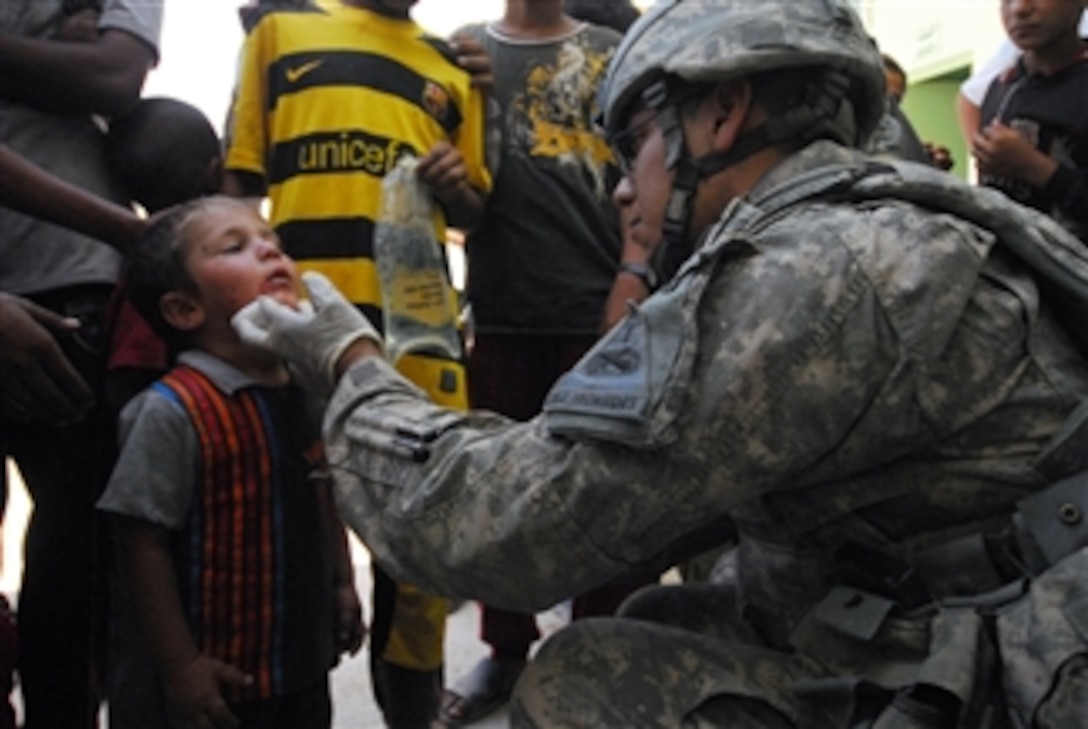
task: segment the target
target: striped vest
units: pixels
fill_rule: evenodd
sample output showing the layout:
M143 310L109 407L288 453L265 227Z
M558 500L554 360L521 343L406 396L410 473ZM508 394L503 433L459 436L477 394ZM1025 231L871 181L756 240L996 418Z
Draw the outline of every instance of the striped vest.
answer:
M184 609L198 649L254 676L254 686L231 699L245 700L279 695L319 678L332 664L332 577L320 516L328 492L324 480L314 481L323 465L319 442L300 425L307 422L302 393L295 388L245 387L228 396L197 370L182 364L153 386L159 393L183 407L191 419L198 442L199 472L186 526L174 546Z

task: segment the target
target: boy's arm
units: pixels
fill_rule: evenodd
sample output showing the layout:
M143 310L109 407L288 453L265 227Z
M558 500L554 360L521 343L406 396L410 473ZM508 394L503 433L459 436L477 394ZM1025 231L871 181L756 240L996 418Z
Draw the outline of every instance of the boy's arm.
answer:
M975 135L972 150L979 161L980 169L992 175L1022 181L1041 191L1046 200L1074 220L1088 222L1088 170L1079 170L1046 155L1014 129L1000 122L993 122Z
M221 686L243 687L252 683L252 678L230 666L200 653L194 642L182 609L177 578L164 530L145 521L127 517L118 517L116 522L120 543L122 562L135 609L160 675L166 695L173 709L181 712L192 725L234 726L237 721L222 696Z
M324 526L330 559L333 563L335 612L334 619L335 638L337 650L354 656L362 646L367 633L366 625L362 617L362 607L355 585L355 578L346 528L339 519L331 505L331 493L328 499L324 499Z
M232 197L261 199L266 195L267 191L265 182L263 177L255 173L234 169L229 169L224 172L221 193Z
M131 210L115 204L71 184L24 159L9 148L0 143L0 204L72 229L106 242L124 252L149 224Z
M628 314L631 302L640 303L653 293L649 277L636 275L631 271L650 270L654 267L656 244L652 246L646 245L631 235L629 226L631 215L628 209L620 209L618 213L623 241L620 258L617 264L617 270L603 310L599 331L603 335Z
M27 300L11 294L0 292L0 416L12 423L39 422L58 425L75 421L84 416L94 403L94 393L71 364L58 343L61 338L79 330L79 322L62 317Z
M461 151L446 141L440 141L419 161L418 170L419 176L432 187L433 193L445 212L448 224L454 227L470 229L476 225L482 216L485 200L483 194L469 183L467 166Z
M261 199L267 194L266 161L268 150L265 113L267 90L265 35L270 32L263 23L246 37L243 46L240 65L226 133L227 146L225 151L222 193L234 197Z
M68 113L99 113L114 117L126 111L138 101L146 75L156 60L155 48L127 31L106 28L94 42L67 42L43 40L0 34L0 95L43 109Z
M1035 188L1043 189L1059 167L1058 162L1039 150L1016 130L999 121L993 121L975 134L972 140L972 151L978 159L980 167L983 171L994 176L1023 181Z

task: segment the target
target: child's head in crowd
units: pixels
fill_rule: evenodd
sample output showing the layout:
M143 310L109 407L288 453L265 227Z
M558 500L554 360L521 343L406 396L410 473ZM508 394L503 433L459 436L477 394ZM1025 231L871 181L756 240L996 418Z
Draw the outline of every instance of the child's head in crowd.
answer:
M1057 57L1072 57L1081 47L1078 25L1085 8L1084 0L1039 0L1031 3L1001 2L1002 22L1010 40L1030 59L1036 56L1046 59Z
M112 171L132 199L151 214L173 205L217 192L221 186L223 155L221 143L215 130L203 112L188 103L172 98L144 98L131 111L110 121L106 143L107 159Z
M133 247L129 256L128 279L133 303L158 334L177 348L196 347L231 361L244 351L247 358L253 354L238 338L229 321L239 309L264 294L294 308L299 302L299 277L294 261L281 250L278 238L266 221L247 202L218 195L195 199L166 211Z

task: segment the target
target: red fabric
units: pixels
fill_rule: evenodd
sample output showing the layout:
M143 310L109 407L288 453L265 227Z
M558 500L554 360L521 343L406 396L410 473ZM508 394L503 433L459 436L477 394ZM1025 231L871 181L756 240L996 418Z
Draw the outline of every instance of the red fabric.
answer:
M130 368L161 371L167 371L167 345L151 328L144 318L139 314L128 295L126 283L122 282L117 287L110 305L108 328L110 332L109 353L107 363L107 370Z

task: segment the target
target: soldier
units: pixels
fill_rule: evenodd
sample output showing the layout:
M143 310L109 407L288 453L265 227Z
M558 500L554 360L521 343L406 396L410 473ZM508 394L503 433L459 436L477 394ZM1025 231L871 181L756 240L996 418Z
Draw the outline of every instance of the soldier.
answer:
M1088 367L1074 323L1088 312L1088 259L1075 239L1045 217L924 165L874 160L860 152L883 111L884 83L880 57L845 0L671 0L655 5L626 35L602 87L603 123L626 171L614 197L631 225L622 260L652 264L660 248L694 244L694 252L670 281L638 305L553 388L542 415L528 424L438 409L380 359L379 338L323 279L309 280L315 313L300 313L260 300L236 318L236 327L336 387L324 423L342 514L391 573L437 592L478 598L514 609L535 610L661 556L725 516L740 535L733 583L651 587L628 600L619 617L584 620L558 632L534 657L515 689L510 712L514 726L946 727L1078 725L1088 713L1085 631L1074 606L1086 604L1085 489Z

